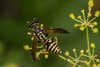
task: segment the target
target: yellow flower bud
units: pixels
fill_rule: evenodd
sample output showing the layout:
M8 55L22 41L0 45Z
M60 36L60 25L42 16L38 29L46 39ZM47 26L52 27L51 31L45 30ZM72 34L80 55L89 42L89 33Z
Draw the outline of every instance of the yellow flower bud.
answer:
M76 67L74 64L72 67Z
M36 59L39 60L40 60L40 55L41 53L40 52L36 52Z
M45 56L45 59L48 59L48 54L43 55Z
M87 61L83 61L83 63L84 63L88 66L89 66L89 62Z
M91 48L95 48L95 44L93 43L91 43Z
M67 50L65 53L65 56L69 56L69 52Z
M27 51L33 49L28 46L29 45L24 45L24 49L27 50Z
M76 49L75 48L71 51L76 52Z
M98 64L100 61L100 59L95 59Z
M82 16L79 16L76 18L81 19L82 19Z
M75 19L75 15L72 13L70 15L69 13L69 17L72 19Z
M94 26L95 25L92 24L88 25L89 27L93 28Z
M96 22L92 23L97 26L99 24Z
M71 59L67 59L68 62L71 62Z
M85 28L82 26L80 26L80 30L83 31L84 31Z
M99 17L100 15L100 11L96 11L95 14L96 17Z
M33 35L31 38L32 42L34 39Z
M82 8L81 13L84 13L84 9L83 10Z
M31 32L27 32L28 35L32 35L32 33Z
M97 66L94 62L93 67L97 67Z
M84 50L80 50L80 53L83 54L84 52Z
M86 52L88 53L89 51L87 48Z
M97 33L98 32L98 28L94 28L92 29L93 33Z
M88 16L91 17L93 15L89 12L88 11Z
M75 28L81 25L77 24L74 24L74 26Z
M88 5L90 8L94 6L93 0L89 0Z

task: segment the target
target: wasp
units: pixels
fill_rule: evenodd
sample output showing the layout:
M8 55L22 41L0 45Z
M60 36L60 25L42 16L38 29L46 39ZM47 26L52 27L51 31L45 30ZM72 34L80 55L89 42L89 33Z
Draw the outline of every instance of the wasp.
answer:
M50 32L51 33L70 33L68 31L61 28L44 28L44 25L39 23L38 19L37 21L36 18L33 18L33 20L29 22L28 21L28 26L31 31L32 38L34 39L33 42L33 43L32 47L31 52L33 59L33 60L37 60L39 58L38 55L43 54L48 54L50 52L51 53L58 54L62 53L62 51L58 45L58 42L57 37L51 38L48 36ZM41 44L41 48L40 46L41 49L37 55L37 52L36 51L38 50L36 49L40 47L37 47L37 42Z

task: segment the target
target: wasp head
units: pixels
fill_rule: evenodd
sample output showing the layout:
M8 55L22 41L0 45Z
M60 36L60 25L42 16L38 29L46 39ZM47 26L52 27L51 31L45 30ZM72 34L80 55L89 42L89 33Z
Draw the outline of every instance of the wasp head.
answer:
M33 20L26 23L30 24L28 26L28 27L33 30L37 28L38 26L38 22L35 17L34 19L33 17Z

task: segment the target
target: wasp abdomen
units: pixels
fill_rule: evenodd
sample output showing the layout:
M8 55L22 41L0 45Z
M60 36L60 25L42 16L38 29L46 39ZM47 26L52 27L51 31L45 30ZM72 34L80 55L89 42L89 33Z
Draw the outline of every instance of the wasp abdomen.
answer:
M44 43L44 47L50 52L58 54L58 53L62 53L62 52L58 45L56 45L56 42L50 39L49 39Z

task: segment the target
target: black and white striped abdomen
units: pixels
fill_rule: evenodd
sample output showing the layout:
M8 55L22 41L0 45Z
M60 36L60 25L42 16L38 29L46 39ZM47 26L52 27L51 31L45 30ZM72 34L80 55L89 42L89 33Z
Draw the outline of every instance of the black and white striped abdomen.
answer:
M41 43L45 42L47 39L46 35L38 28L35 30L35 33L40 41L41 41Z
M62 53L61 49L59 47L56 43L56 42L50 39L46 40L46 42L44 43L44 47L50 52L58 54L58 53Z

